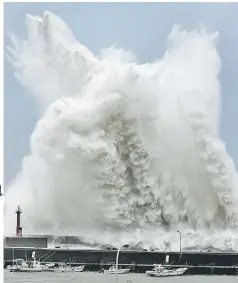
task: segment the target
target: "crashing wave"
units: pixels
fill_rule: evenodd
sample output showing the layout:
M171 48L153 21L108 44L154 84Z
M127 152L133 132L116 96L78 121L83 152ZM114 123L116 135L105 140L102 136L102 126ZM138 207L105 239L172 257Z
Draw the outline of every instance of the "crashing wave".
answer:
M84 46L77 42L66 23L50 12L45 12L42 17L27 16L28 39L24 41L12 37L13 45L9 50L9 57L16 70L17 77L21 82L35 97L42 114L31 137L31 154L24 159L21 171L7 192L5 199L5 233L13 232L14 222L14 211L17 205L21 204L24 230L29 233L63 234L84 236L89 234L103 244L107 241L116 244L128 241L164 249L176 248L178 238L175 232L179 229L187 240L184 243L185 248L199 247L194 241L198 239L201 247L213 247L224 249L234 249L238 216L237 195L237 172L219 136L220 94L221 90L219 83L220 60L216 47L218 33L208 33L205 29L197 31L186 31L176 26L169 36L167 49L163 58L153 63L138 64L132 53L112 48L102 50L99 56L95 56ZM223 240L223 245L216 235L217 232Z

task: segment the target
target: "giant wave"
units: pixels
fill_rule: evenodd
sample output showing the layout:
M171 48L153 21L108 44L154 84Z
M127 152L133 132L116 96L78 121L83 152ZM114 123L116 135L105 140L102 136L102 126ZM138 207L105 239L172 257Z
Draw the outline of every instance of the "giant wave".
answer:
M162 58L152 63L138 64L133 53L121 49L111 48L101 50L99 57L93 54L76 40L66 23L50 12L46 12L41 16L27 16L26 21L28 36L26 40L20 40L16 37L12 37L13 43L8 52L9 59L15 68L17 78L34 96L42 116L36 125L31 137L30 155L24 158L21 171L8 189L5 198L5 233L9 234L14 231L15 223L14 211L19 203L23 211L22 218L25 233L42 233L58 235L66 235L87 236L98 242L118 245L126 242L140 245L147 248L179 249L177 230L182 231L184 248L199 248L212 247L224 250L235 250L238 243L236 230L238 225L238 181L234 163L228 155L219 135L219 119L221 108L221 88L219 82L219 75L221 64L217 49L218 33L211 33L205 29L186 31L176 25L169 36L166 51Z

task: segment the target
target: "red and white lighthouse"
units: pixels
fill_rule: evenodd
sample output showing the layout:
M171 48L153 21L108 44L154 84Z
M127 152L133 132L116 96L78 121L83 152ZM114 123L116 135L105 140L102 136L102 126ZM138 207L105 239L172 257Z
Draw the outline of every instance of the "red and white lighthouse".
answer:
M21 238L22 234L22 227L20 225L20 215L22 212L20 208L20 206L18 206L18 208L15 213L17 214L17 218L16 231L16 236L20 236Z

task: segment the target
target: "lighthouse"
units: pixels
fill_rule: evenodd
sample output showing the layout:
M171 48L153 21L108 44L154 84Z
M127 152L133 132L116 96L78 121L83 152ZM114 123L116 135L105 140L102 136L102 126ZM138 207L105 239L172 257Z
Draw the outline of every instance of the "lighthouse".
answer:
M20 208L20 206L18 206L18 208L15 213L17 214L17 218L16 231L16 236L18 236L22 237L22 227L20 225L20 216L22 212Z

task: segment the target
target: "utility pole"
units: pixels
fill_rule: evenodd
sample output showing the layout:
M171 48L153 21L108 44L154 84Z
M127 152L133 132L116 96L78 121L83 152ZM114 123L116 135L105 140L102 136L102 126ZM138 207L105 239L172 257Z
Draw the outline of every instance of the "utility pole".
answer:
M176 231L179 233L180 237L180 242L179 240L180 244L180 258L181 260L182 252L182 246L181 233L180 231Z
M116 275L117 283L118 283L118 263L120 250L123 248L128 248L129 246L130 245L126 244L122 246L118 249L116 257Z

